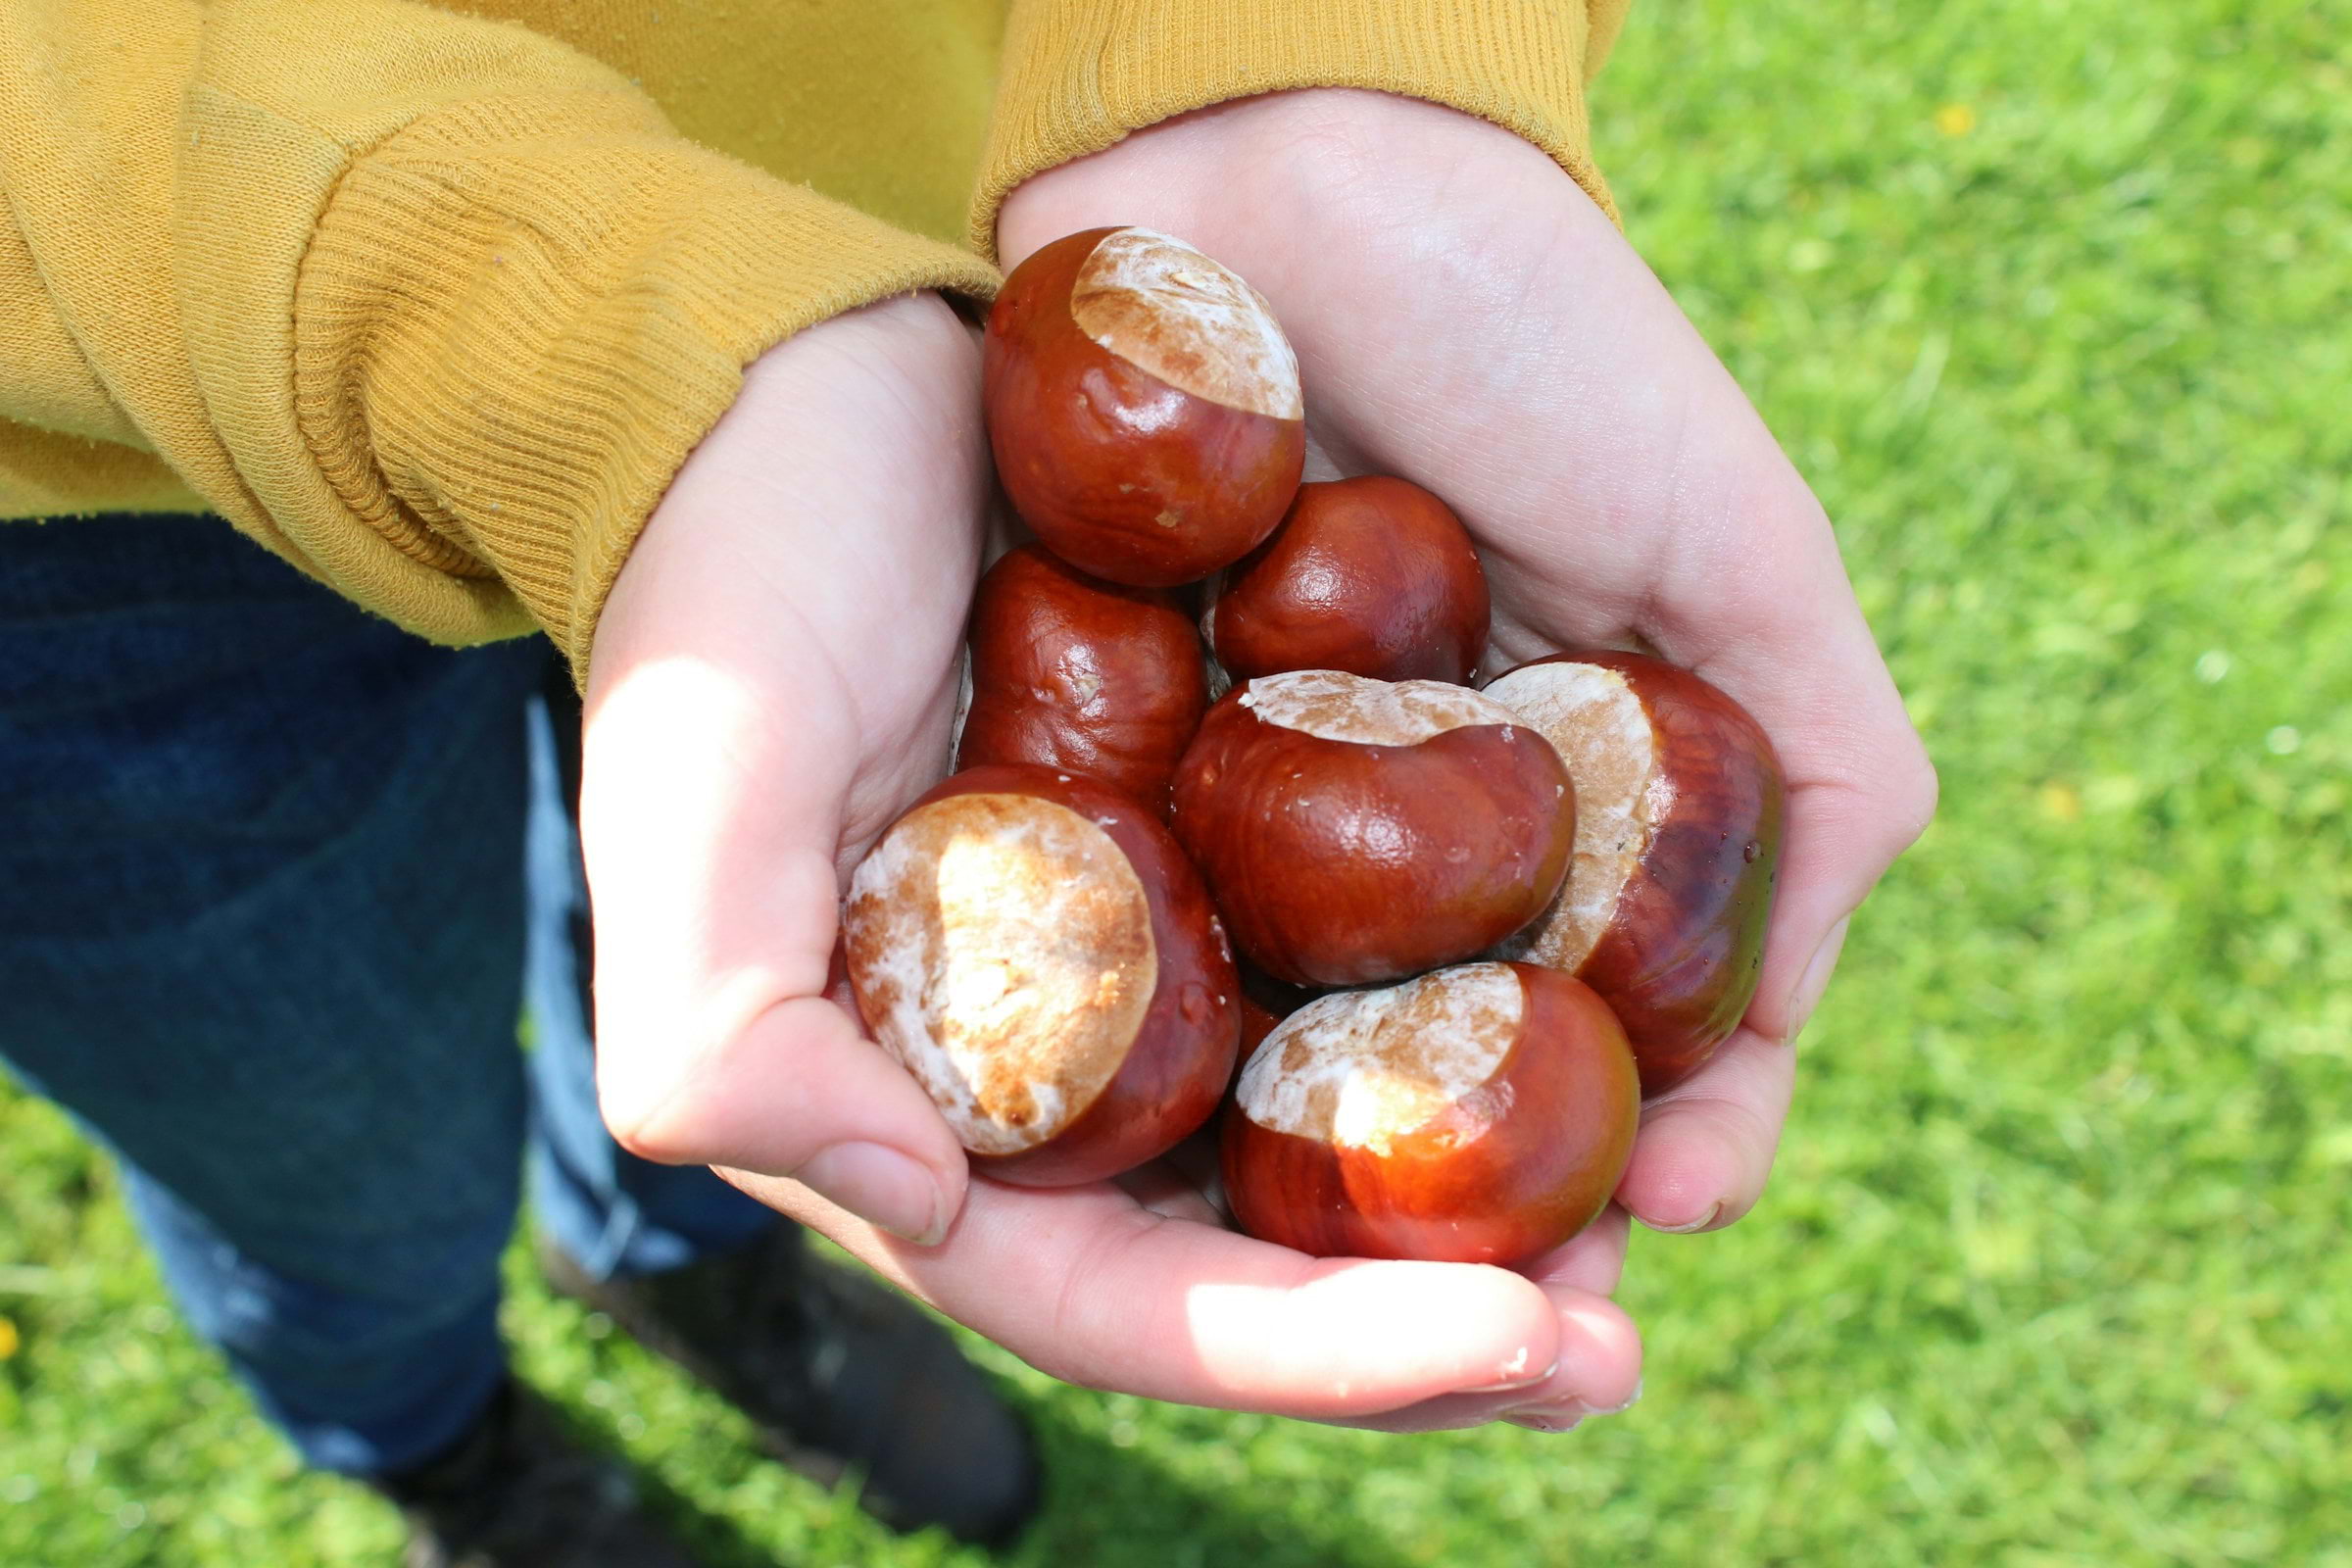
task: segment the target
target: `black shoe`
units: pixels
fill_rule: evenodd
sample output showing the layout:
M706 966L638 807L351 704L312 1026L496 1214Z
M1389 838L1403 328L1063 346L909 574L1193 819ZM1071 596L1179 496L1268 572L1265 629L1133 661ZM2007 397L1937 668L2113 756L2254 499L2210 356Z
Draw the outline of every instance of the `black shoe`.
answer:
M570 1443L548 1408L511 1381L495 1396L476 1424L448 1451L416 1468L369 1482L402 1508L412 1532L404 1568L702 1568L698 1561L639 1508L628 1471Z
M541 1263L553 1288L610 1316L649 1348L677 1362L751 1417L772 1454L828 1487L855 1471L862 1477L861 1505L883 1523L904 1531L938 1525L976 1544L1001 1545L1016 1536L1038 1507L1039 1469L1028 1431L940 1327L897 1292L809 1257L797 1227L781 1224L750 1248L660 1275L594 1281L552 1245L541 1247Z

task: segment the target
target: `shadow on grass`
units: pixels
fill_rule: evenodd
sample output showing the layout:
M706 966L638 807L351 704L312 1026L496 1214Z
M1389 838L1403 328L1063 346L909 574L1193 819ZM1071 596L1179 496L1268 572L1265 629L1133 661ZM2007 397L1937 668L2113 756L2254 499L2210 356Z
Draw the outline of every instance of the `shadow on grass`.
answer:
M1306 1522L1290 1509L1174 1474L1143 1449L1117 1446L1074 1424L1051 1403L1012 1397L1035 1429L1048 1470L1044 1509L1016 1544L993 1554L967 1547L965 1558L1019 1568L1149 1561L1155 1568L1192 1568L1240 1562L1258 1568L1410 1568L1407 1560L1344 1517ZM614 1437L585 1411L552 1396L572 1438L583 1446L629 1468L647 1504L709 1568L787 1568L772 1549L751 1539L733 1521L706 1509L630 1457Z
M1245 1563L1253 1568L1407 1568L1408 1562L1350 1516L1302 1517L1303 1510L1286 1505L1279 1482L1259 1489L1216 1485L1173 1472L1143 1447L1119 1446L1074 1424L1051 1404L1023 1403L1037 1429L1049 1470L1047 1507L1036 1524L1004 1561L1039 1567L1104 1562L1149 1562L1159 1568Z

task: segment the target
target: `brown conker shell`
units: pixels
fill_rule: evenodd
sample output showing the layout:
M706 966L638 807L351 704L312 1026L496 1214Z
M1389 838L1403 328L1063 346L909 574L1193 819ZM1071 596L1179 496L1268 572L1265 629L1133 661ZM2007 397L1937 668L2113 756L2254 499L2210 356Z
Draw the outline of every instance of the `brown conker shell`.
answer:
M983 766L954 775L920 799L882 835L854 874L842 923L847 968L859 1010L877 1041L923 1084L984 1174L1022 1185L1058 1186L1103 1179L1158 1156L1206 1121L1230 1079L1239 1040L1239 987L1230 951L1202 885L1155 815L1132 799L1085 776L1031 766Z
M1341 993L1318 1000L1284 1021L1248 1059L1220 1131L1225 1193L1238 1222L1250 1235L1315 1255L1513 1264L1565 1243L1603 1210L1627 1168L1640 1115L1637 1073L1621 1027L1590 988L1558 972L1523 964L1481 963L1441 970L1385 991Z
M1488 645L1490 598L1482 566L1468 534L1450 510L1433 494L1400 478L1368 476L1301 485L1281 526L1261 546L1224 572L1204 624L1215 656L1236 681L1297 669L1333 669L1383 680L1470 681Z
M1164 812L1173 768L1207 708L1206 665L1197 633L1183 607L1167 592L1108 583L1081 572L1037 544L1026 544L1001 558L982 578L976 591L969 631L971 698L958 745L957 766L1027 763L1090 775Z
M1282 1017L1244 992L1240 1006L1240 1054L1244 1057L1280 1025Z
M1592 652L1554 655L1499 675L1485 689L1550 741L1570 769L1580 804L1574 862L1566 889L1554 906L1496 952L1576 974L1592 986L1622 1019L1642 1070L1644 1094L1654 1095L1690 1077L1737 1028L1754 995L1773 900L1785 807L1784 776L1769 738L1741 706L1701 677L1657 659L1632 653Z
M1303 406L1295 357L1263 298L1230 270L1170 236L1140 228L1104 228L1066 236L1037 251L1012 271L992 309L984 340L984 401L999 477L1015 510L1053 551L1089 573L1127 584L1164 587L1194 581L1243 556L1276 527L1298 485L1304 455Z
M1477 955L1519 928L1548 906L1567 869L1576 812L1567 773L1544 738L1475 692L1436 682L1381 683L1338 672L1306 671L1264 677L1235 689L1213 706L1177 768L1172 826L1208 884L1240 952L1272 977L1295 985L1341 986L1384 982Z

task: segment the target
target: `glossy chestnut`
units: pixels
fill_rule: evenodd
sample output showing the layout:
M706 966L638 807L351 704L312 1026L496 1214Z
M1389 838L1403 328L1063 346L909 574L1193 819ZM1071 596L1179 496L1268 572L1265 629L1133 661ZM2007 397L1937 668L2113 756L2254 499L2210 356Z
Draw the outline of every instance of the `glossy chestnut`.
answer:
M1205 659L1191 618L1171 594L1102 581L1079 571L1035 543L1008 552L983 577L976 592L969 629L971 694L957 751L957 766L1027 763L1087 774L1163 811L1175 763L1196 730L1208 703Z
M1551 742L1573 776L1580 808L1573 866L1564 895L1542 918L1496 951L1577 975L1598 992L1624 1022L1649 1095L1689 1078L1737 1028L1754 994L1773 899L1785 806L1783 774L1769 737L1738 702L1693 673L1644 655L1598 651L1541 659L1496 677L1485 690Z
M1465 688L1433 682L1383 683L1330 670L1265 676L1236 688L1212 708L1178 766L1171 823L1208 884L1240 952L1273 978L1296 985L1340 986L1388 981L1477 955L1547 907L1566 873L1576 812L1568 774L1546 742L1500 705Z
M1031 766L984 766L956 774L927 794L886 830L854 874L842 921L848 972L859 1010L876 1040L925 1087L983 1173L1025 1186L1070 1185L1114 1175L1161 1154L1205 1122L1230 1080L1239 1041L1239 987L1230 952L1201 883L1154 814L1129 798L1085 776Z
M998 474L1013 507L1052 550L1083 570L1119 583L1163 587L1194 581L1245 555L1276 527L1298 485L1304 455L1303 406L1296 358L1264 299L1231 270L1171 236L1133 227L1088 230L1054 242L1030 256L1009 275L991 312L984 342L984 400Z
M1248 1059L1220 1130L1225 1193L1239 1225L1251 1236L1314 1254L1513 1264L1566 1242L1603 1210L1627 1167L1639 1119L1637 1073L1621 1027L1593 992L1568 976L1533 965L1488 962L1446 968L1383 991L1334 993L1292 1014Z
M1454 514L1438 497L1400 478L1370 476L1302 484L1281 525L1261 546L1221 574L1204 625L1216 658L1236 680L1298 669L1333 669L1383 680L1470 681L1487 647L1491 604L1484 572L1471 540Z

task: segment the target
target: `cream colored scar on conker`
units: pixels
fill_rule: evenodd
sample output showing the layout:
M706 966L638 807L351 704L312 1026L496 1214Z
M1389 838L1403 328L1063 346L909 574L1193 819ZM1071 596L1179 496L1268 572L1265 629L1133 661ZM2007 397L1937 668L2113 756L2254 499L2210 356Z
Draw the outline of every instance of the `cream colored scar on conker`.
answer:
M1480 725L1513 726L1525 722L1502 704L1465 687L1435 681L1385 682L1332 670L1303 670L1252 679L1240 700L1264 721L1323 739L1374 746L1402 747L1419 744L1452 729Z
M856 871L845 912L845 936L860 1007L879 1042L923 1084L968 1150L1008 1154L1045 1143L1084 1113L1118 1070L1143 1022L1158 979L1146 890L1126 856L1098 824L1058 804L1019 795L972 794L933 802L897 822Z
M1565 764L1575 790L1576 817L1570 875L1553 907L1496 951L1499 955L1572 972L1584 963L1615 915L1622 890L1648 849L1654 817L1650 799L1655 757L1654 733L1642 705L1620 671L1596 665L1561 662L1529 665L1492 681L1485 690L1553 745Z
M1308 1004L1272 1031L1251 1055L1238 1083L1237 1098L1245 1115L1269 1130L1386 1153L1393 1140L1414 1130L1490 1080L1517 1037L1525 1009L1524 988L1517 974L1502 962L1486 962L1441 970L1385 990L1335 993Z
M1303 405L1298 362L1267 302L1238 274L1178 239L1147 228L1123 228L1105 237L1083 262L1074 281L1070 309L1075 324L1092 340L1168 384L1214 403L1282 419L1301 419Z

